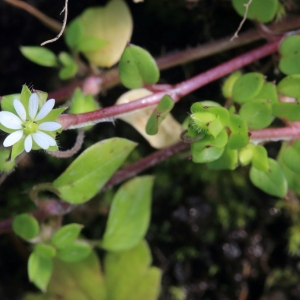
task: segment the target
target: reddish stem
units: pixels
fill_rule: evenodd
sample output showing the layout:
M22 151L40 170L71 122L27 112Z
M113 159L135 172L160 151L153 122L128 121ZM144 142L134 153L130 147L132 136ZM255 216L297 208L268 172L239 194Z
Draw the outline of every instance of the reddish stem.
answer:
M277 51L281 39L276 39L278 40L269 43L254 50L248 52L240 56L235 58L196 76L191 78L176 85L167 92L158 92L138 100L123 104L100 109L89 113L69 115L62 115L59 119L64 129L81 124L117 116L129 112L156 104L157 104L165 93L169 94L175 102L179 101L182 97L187 95L199 88L204 86L247 65L256 61Z

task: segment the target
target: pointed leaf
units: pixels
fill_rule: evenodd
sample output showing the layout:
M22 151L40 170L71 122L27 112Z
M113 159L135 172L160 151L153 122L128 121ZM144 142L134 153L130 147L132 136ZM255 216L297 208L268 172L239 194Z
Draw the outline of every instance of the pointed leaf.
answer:
M80 224L72 223L74 224L69 224L64 226L57 231L55 233L52 237L51 242L57 249L63 248L69 245L69 244L73 244L74 242L78 237L81 231L83 226Z
M39 234L39 230L40 230L38 221L32 216L26 213L24 213L15 217L12 224L13 230L17 235L26 240L29 240L35 237Z
M218 159L214 161L207 164L208 168L212 170L233 170L237 168L238 164L238 152L237 150L233 150L227 147L226 147L221 157Z
M149 225L151 210L152 189L153 183L153 177L147 176L138 177L131 180L122 185L117 192L113 200L106 228L101 246L107 250L112 251L120 251L129 249L136 245L145 235Z
M44 47L34 46L27 46L25 47L20 47L21 52L26 58L39 65L47 67L54 67L58 66L57 61L56 55L50 50Z
M269 167L269 171L263 171L259 170L253 166L251 167L250 172L250 179L253 184L260 189L269 194L278 197L284 197L287 192L287 181L283 172L277 161L269 158L268 161Z
M156 83L159 79L159 70L154 59L152 57L149 52L140 47L133 45L127 45L121 57L119 64L119 72L121 81L124 86L131 89L139 88L146 84L152 84Z
M128 155L136 145L136 144L128 140L119 138L114 138L102 141L95 144L86 150L76 159L72 163L63 174L60 175L53 183L53 187L58 190L60 196L64 201L77 204L86 202L92 198L104 185L114 173L122 164Z
M72 244L67 245L66 247L62 248L57 251L57 258L58 258L63 261L69 263L74 263L80 261L89 256L92 250L91 246L88 244L84 242L80 241L77 241Z

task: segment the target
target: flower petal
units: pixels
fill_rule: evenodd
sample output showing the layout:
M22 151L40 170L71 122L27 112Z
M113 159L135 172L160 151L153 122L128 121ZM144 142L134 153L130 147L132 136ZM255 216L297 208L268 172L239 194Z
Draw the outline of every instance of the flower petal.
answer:
M30 152L32 148L32 136L30 133L25 139L24 143L24 147L26 152Z
M23 105L20 100L15 99L13 102L14 107L18 115L22 121L25 121L26 119L26 111Z
M20 118L14 114L10 112L6 111L1 111L0 114L0 122L3 126L8 128L11 129L21 129L22 127L22 122Z
M8 147L13 145L19 141L21 139L23 135L23 131L21 130L17 130L19 131L16 131L7 136L3 143L4 148L5 147Z
M29 99L28 109L29 115L31 119L34 119L37 113L38 109L38 97L36 93L35 93L31 94L31 95Z
M48 115L53 108L55 104L55 100L53 99L51 99L47 101L46 102L42 107L35 119L37 121L42 119Z
M50 136L40 131L36 131L38 132L32 134L34 140L38 145L39 146L43 149L48 149L50 145L51 146L55 146L56 145L56 141Z
M60 123L56 122L43 122L45 123L41 123L38 127L38 129L46 131L55 131L61 128L63 126Z

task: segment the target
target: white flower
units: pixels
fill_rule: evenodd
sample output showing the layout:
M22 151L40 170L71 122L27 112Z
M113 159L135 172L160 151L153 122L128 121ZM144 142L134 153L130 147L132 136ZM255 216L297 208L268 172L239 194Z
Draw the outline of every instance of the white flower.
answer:
M14 99L13 105L17 115L7 111L0 111L0 123L7 128L15 131L7 136L3 143L4 148L15 144L25 136L24 143L25 152L28 152L32 150L33 140L41 148L46 150L51 146L57 146L55 139L45 132L55 131L61 128L61 124L57 122L41 122L50 112L53 108L55 103L55 99L51 99L45 102L45 103L38 112L38 97L36 93L32 93L29 99L28 108L28 116L26 110L21 101Z

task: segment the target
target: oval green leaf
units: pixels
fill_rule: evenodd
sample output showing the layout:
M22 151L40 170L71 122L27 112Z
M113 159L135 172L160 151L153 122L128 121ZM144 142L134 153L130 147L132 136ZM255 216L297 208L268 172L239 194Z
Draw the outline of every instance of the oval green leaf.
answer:
M239 71L236 71L231 74L231 75L226 78L222 86L222 93L225 98L230 99L232 98L232 90L235 83L242 75L243 74Z
M289 146L284 149L281 153L281 157L285 165L294 172L298 174L300 174L300 140L298 140L291 146Z
M120 138L114 138L102 141L95 144L86 150L77 158L72 163L63 174L62 174L53 182L53 186L58 192L60 197L67 202L77 204L89 201L104 185L121 165L122 165L126 158L136 145L136 143Z
M153 135L157 134L160 125L169 113L173 108L174 106L174 102L172 98L168 95L164 95L155 109L151 115L146 125L146 133L150 135Z
M51 51L48 49L44 47L34 46L23 46L25 47L20 47L20 50L23 55L28 59L33 62L39 65L47 67L54 67L58 66L57 61L56 55Z
M59 249L63 248L69 245L74 243L74 242L78 237L81 231L83 226L80 224L72 223L74 224L69 224L64 226L54 233L51 240L52 245L53 245Z
M38 255L43 256L47 258L53 258L56 254L56 250L53 246L46 244L36 244L34 250Z
M269 169L269 164L267 151L264 146L258 145L254 147L253 148L252 165L257 169L261 171L267 172Z
M28 273L30 281L34 283L38 288L45 292L46 290L52 274L52 267L53 267L51 258L39 255L37 252L32 252L29 258L28 263Z
M279 82L278 87L278 92L282 94L287 96L296 98L300 98L300 75L296 75L290 75L284 78Z
M57 251L57 258L58 258L63 261L69 263L74 263L79 261L89 256L92 251L92 249L90 245L84 242L80 241L76 241L76 242L64 248Z
M121 57L119 64L119 72L121 81L124 86L130 89L140 88L146 84L152 84L156 83L159 79L159 75L160 75L158 67L155 61L149 52L140 47L131 44L127 45Z
M260 92L264 84L264 78L263 74L252 72L253 73L248 73L239 77L237 81L235 83L232 90L232 98L235 102L242 103L243 103L255 98Z
M212 170L234 170L237 168L238 164L238 152L237 150L233 150L227 147L225 147L224 151L221 157L218 159L214 161L207 164L208 168Z
M272 114L272 107L270 103L266 100L264 99L257 99L244 103L241 107L239 114L247 123L248 127L255 130L261 129L267 127L271 124L274 119L274 118Z
M249 138L248 129L246 121L242 119L239 115L231 114L229 120L229 127L231 131L228 141L228 146L229 148L238 150L246 146L249 142Z
M278 8L279 5L278 0L252 0L248 8L248 11L246 17L251 20L255 20L260 22L265 23L272 21L276 15ZM245 15L246 10L245 5L249 3L249 0L232 0L232 2L233 6L240 16L244 17Z
M280 118L285 119L289 121L300 121L300 104L298 103L284 102L280 102L272 105L272 114L277 117Z
M277 161L269 158L268 161L269 167L269 171L262 171L252 166L250 170L250 179L253 184L264 192L277 197L284 197L287 192L287 181L283 172Z
M106 228L101 246L109 251L121 251L129 249L138 244L145 235L149 225L151 210L151 205L153 181L153 177L149 176L144 176L142 177L138 177L131 180L122 185L117 192L113 200Z
M38 221L32 216L26 213L24 213L19 215L14 218L12 226L13 230L17 235L26 240L29 240L36 237L39 233L40 230Z

